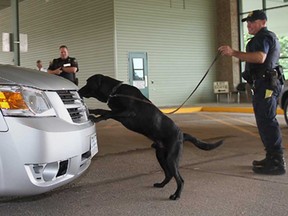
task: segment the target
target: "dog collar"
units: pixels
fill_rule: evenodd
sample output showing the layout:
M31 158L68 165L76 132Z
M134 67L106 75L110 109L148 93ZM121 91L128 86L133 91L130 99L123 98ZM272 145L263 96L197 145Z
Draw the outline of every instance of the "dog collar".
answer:
M115 86L113 88L108 98L107 103L108 104L110 100L111 96L112 98L113 96L117 90L122 84L124 82L121 82L119 83Z
M113 95L122 84L124 82L121 82L114 87L113 88L109 96L110 97Z

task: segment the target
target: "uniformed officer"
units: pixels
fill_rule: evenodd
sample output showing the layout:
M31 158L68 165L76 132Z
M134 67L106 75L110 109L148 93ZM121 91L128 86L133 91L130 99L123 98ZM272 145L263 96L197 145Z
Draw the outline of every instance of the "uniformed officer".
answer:
M280 47L279 42L275 34L267 29L266 23L267 21L267 15L261 10L255 10L250 12L246 18L242 19L242 22L247 22L248 33L255 36L247 43L246 52L237 51L228 46L222 46L218 48L222 55L232 56L246 62L245 70L242 74L243 78L249 83L250 83L253 91L252 101L257 125L260 136L265 148L266 156L263 160L257 161L253 161L253 170L255 173L272 175L280 175L285 173L285 163L283 155L282 137L278 122L276 118L277 101L282 88L279 78L279 74L276 70L280 55Z
M79 70L78 65L76 58L70 57L69 56L68 50L67 46L63 45L59 47L60 54L60 58L54 59L53 60L48 69L48 73L57 75L65 78L77 84L76 73Z

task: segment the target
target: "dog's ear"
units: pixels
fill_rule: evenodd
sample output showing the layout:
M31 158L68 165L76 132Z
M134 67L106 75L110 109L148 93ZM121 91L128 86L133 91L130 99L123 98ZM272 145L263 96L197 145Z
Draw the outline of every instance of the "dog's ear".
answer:
M101 85L103 76L102 74L98 74L94 75L87 79L87 83L90 87L94 89L98 89Z
M103 75L99 74L98 74L96 82L97 83L97 87L100 87L102 82Z

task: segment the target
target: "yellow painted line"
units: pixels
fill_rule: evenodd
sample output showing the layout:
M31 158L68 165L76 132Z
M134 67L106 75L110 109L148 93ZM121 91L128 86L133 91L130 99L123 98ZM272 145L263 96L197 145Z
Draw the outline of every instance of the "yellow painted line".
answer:
M240 131L248 134L255 137L260 138L259 133L253 132L240 127L233 124L229 123L217 118L215 118L211 116L201 113L197 114L199 115L212 120L228 126ZM257 127L257 125L252 123L247 123L249 122L244 121L234 118L230 118L230 117L226 115L222 115L229 119L235 121L249 125ZM288 143L284 143L284 139L283 142L283 146L286 148L288 148ZM284 133L282 133L282 137L286 137L288 136Z
M284 110L283 110L279 108L277 108L277 114L282 114L283 115L284 114Z
M221 116L225 116L223 117L230 119L231 121L235 121L241 123L252 126L257 127L256 123L252 123L242 120L239 119L234 117L235 118L229 116L229 115L222 114ZM253 117L252 117L252 118L256 119Z
M185 107L180 109L176 112L174 113L183 113L181 114L187 113L198 112L202 111L202 107ZM166 114L171 112L175 110L177 108L162 108L164 109L160 109L163 113L167 113Z
M197 112L202 112L200 111L207 112L225 112L244 113L253 113L253 107L236 107L212 106L207 106L202 107L184 107L180 109L175 113L180 114L181 114ZM175 108L164 108L160 109L163 113L167 114L175 110ZM284 112L282 109L278 108L277 110L277 114L284 114Z
M253 108L251 107L203 107L202 111L209 112L230 112L249 113L253 113Z
M220 119L216 118L213 117L205 114L200 113L198 114L204 117L220 123L224 125L226 125L237 130L245 133L255 137L259 137L258 132L257 134L255 133L235 125L236 124L229 123Z
M212 112L227 112L244 113L254 113L253 108L254 107L203 107L201 111ZM277 114L284 114L284 111L282 109L278 108L277 109Z

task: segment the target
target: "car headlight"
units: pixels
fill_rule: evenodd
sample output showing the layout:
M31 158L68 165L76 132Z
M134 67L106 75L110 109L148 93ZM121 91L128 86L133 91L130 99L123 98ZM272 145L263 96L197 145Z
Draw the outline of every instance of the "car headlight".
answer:
M8 86L0 85L0 108L2 111L3 115L10 116L26 116L39 117L46 116L44 117L51 116L57 116L47 97L43 91L31 88L18 86Z

